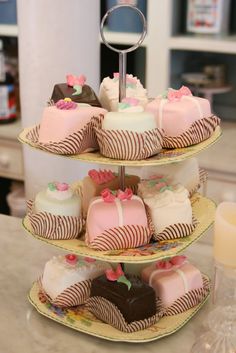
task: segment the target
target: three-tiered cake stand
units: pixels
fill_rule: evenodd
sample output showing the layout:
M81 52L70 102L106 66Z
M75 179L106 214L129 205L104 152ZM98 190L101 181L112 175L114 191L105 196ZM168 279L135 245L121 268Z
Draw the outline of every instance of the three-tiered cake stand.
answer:
M142 264L151 262L173 256L181 252L199 239L210 227L213 223L215 210L215 203L197 193L191 198L193 213L198 222L198 224L193 233L187 237L173 240L154 242L138 248L132 249L101 251L97 251L87 247L83 238L68 240L50 240L36 235L33 231L28 217L26 216L23 221L23 225L28 234L42 241L54 246L81 256L87 256L112 263ZM39 300L39 287L36 281L29 292L29 300L39 313L55 321L79 331L108 340L132 342L148 342L174 333L189 321L193 317L206 301L209 295L198 305L180 314L161 318L156 324L144 330L131 333L124 333L97 319L82 306L68 309L62 309L55 307L47 302L43 302ZM125 167L148 167L180 162L197 154L214 144L218 140L221 135L221 131L218 126L212 136L208 139L198 144L185 148L170 150L163 150L157 155L144 160L130 161L112 159L104 157L98 152L86 153L70 156L61 156L63 157L75 159L82 162L94 162L98 164L118 166L121 188L124 188L124 181ZM140 39L134 46L123 51L111 47L106 41L103 34L103 25L108 15L113 11L122 6L131 6L129 5L120 5L114 7L107 12L102 21L101 26L101 35L104 42L109 48L119 53L119 78L120 76L119 98L120 102L125 95L126 79L126 54L131 51L136 49L142 42L146 33L146 21L141 11L133 7L138 13L142 20L144 29ZM39 148L37 145L27 138L27 134L33 128L25 128L18 138L21 142L35 148Z

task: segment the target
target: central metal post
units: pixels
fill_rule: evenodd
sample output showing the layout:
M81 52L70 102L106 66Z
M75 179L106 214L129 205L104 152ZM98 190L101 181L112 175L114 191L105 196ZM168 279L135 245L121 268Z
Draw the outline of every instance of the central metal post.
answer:
M119 55L119 102L122 102L122 99L126 97L126 53L122 52L120 52ZM119 166L118 168L118 172L120 188L122 190L126 189L125 188L125 167L123 166Z

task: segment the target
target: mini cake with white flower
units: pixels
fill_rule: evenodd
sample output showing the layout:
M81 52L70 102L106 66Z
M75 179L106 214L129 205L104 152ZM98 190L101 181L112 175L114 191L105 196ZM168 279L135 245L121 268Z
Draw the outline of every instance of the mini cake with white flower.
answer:
M113 73L113 78L108 77L104 78L100 86L99 99L101 103L102 107L109 111L118 111L119 93L119 73ZM147 90L143 86L139 79L131 74L126 74L126 97L133 97L139 100L141 104L144 108L148 101Z
M210 137L216 128L220 123L220 119L214 115L211 111L210 103L207 99L193 96L189 88L183 85L178 91L170 88L162 95L159 96L147 104L145 108L146 111L154 114L158 128L164 130L165 136L163 142L163 147L170 148L177 148L189 146L200 142Z
M40 285L47 299L53 304L60 307L67 307L84 304L87 299L89 298L91 286L91 281L95 278L103 274L107 269L111 269L111 267L108 263L95 260L87 257L81 258L74 254L55 256L45 264L43 275L40 279Z
M139 100L134 97L128 97L123 99L121 103L118 104L118 111L114 112L108 112L99 122L96 131L98 141L101 153L106 157L119 159L134 160L145 159L160 152L162 143L162 132L157 127L154 115L148 112L145 112Z
M81 189L76 190L72 189L67 183L55 182L50 182L46 189L39 192L36 196L34 201L28 201L28 207L29 211L28 213L32 228L37 235L52 239L67 239L76 238L82 230L83 221L82 221L81 198L79 194Z

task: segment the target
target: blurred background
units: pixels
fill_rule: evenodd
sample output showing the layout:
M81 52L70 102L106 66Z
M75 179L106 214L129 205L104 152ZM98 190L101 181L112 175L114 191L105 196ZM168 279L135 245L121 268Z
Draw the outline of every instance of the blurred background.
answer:
M79 163L29 149L18 142L17 137L23 127L36 124L40 121L42 110L50 96L55 83L64 82L66 73L83 74L87 75L87 83L98 93L99 85L102 79L118 71L118 55L102 45L99 34L99 27L101 19L109 7L122 3L128 3L138 6L146 16L148 25L148 33L141 47L136 51L128 55L127 72L138 76L147 90L150 98L163 93L168 87L177 88L184 84L190 87L194 94L208 98L212 105L212 111L222 119L223 138L217 144L198 156L199 164L209 172L207 195L217 202L224 200L236 200L236 25L236 2L228 0L167 0L163 1L151 0L94 0L39 0L0 0L0 118L0 141L0 213L11 214L21 217L25 211L25 197L32 197L50 180L60 179L69 182L83 177L92 166L85 163ZM133 16L125 10L110 18L106 25L106 37L109 42L120 48L126 48L139 39L142 26L138 17ZM6 105L11 101L11 112L6 113ZM11 90L6 95L6 87Z

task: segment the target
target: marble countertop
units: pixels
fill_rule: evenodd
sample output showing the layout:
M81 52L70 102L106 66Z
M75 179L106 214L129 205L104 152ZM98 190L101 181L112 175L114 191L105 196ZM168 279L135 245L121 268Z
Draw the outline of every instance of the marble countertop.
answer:
M136 344L110 342L83 334L63 326L40 315L30 304L27 299L27 294L32 284L41 273L45 262L54 255L63 252L35 239L26 234L22 228L20 219L7 216L0 215L0 256L2 260L2 265L0 271L0 279L1 283L0 290L0 309L1 319L0 340L1 352L8 353L63 353L67 352L74 353L82 352L87 353L103 353L110 352L119 353L126 351L139 353L144 352L173 353L177 351L183 353L189 353L192 345L198 335L204 333L207 313L212 305L210 299L204 306L182 329L168 337L148 343ZM213 269L212 249L209 245L197 243L189 248L186 252L192 262L196 264L204 272L211 276Z

